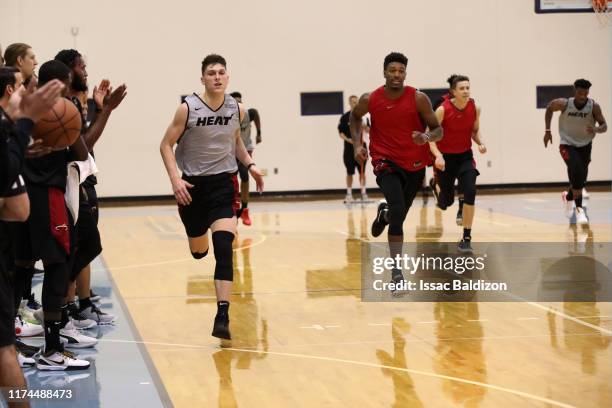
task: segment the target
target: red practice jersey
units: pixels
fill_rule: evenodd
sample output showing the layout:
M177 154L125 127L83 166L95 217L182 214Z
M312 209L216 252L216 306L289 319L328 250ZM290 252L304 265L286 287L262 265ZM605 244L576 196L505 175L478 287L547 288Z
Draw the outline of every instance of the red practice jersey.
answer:
M435 143L441 153L462 153L471 149L472 140L471 138L477 116L476 106L474 100L470 98L466 106L461 110L456 107L448 98L441 105L444 109L444 115L441 126L444 132L443 139Z
M397 99L390 99L385 96L383 85L370 94L368 107L371 117L370 142L370 152L373 164L381 160L388 160L408 171L416 171L428 166L430 159L428 143L421 146L414 143L412 139L413 131L424 132L424 126L417 109L416 100L416 89L406 86L402 95Z

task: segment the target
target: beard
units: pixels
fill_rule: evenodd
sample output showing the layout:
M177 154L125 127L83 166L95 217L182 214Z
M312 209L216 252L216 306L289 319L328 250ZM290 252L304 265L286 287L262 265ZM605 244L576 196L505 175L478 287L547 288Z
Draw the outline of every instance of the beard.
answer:
M80 75L73 75L72 83L71 86L72 90L76 91L77 92L84 92L88 90L87 83Z

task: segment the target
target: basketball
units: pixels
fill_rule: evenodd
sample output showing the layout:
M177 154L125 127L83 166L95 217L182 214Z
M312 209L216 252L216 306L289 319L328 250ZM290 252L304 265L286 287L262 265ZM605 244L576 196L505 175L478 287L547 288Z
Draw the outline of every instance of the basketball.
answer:
M65 98L60 98L54 105L52 109L46 113L44 117L36 124L33 133L33 139L42 139L45 146L60 148L71 146L80 134L82 125L81 116L77 108L72 102Z

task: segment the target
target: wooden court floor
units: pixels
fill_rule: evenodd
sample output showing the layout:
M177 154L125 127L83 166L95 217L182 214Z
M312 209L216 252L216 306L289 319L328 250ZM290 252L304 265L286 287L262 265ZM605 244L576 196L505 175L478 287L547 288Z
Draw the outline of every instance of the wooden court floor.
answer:
M102 209L101 225L104 247L103 257L174 407L518 407L608 407L612 405L611 304L587 302L423 303L361 303L360 250L362 241L383 241L385 236L374 239L368 234L376 205L346 207L338 201L251 204L253 227L240 226L234 253L235 278L230 313L233 341L222 344L210 335L215 309L212 257L197 262L190 257L182 227L173 206ZM474 241L505 242L564 242L581 241L610 242L611 232L609 216L593 220L589 229L571 227L563 216L557 194L545 193L525 195L485 196L479 198L473 230ZM443 213L417 199L405 223L406 241L457 241L461 232L454 219L456 207ZM589 201L609 210L611 206L609 193L592 193Z

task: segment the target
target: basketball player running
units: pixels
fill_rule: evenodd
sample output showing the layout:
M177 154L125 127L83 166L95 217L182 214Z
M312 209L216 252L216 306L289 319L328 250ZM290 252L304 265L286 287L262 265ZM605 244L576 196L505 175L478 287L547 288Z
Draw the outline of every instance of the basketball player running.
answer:
M479 128L480 108L470 96L470 84L468 76L458 75L453 75L447 79L450 87L450 98L446 98L436 110L435 114L444 131L444 140L430 143L430 149L435 157L434 172L434 177L430 182L430 186L439 208L445 210L453 204L454 200L455 180L459 182L459 189L463 194L462 224L463 228L463 236L458 245L458 251L463 252L471 252L471 232L474 215L474 207L476 192L476 179L479 173L476 168L471 147L473 141L477 143L480 154L486 153L486 147L482 142Z
M592 141L596 134L606 132L607 126L600 105L588 97L591 84L587 79L579 79L574 82L574 96L570 98L559 98L552 101L548 104L545 115L545 134L543 139L545 148L552 142L552 135L550 125L554 111L560 111L559 122L560 145L559 149L562 158L566 164L570 187L562 196L569 217L572 213L571 204L572 199L575 204L576 223L584 225L589 222L583 207L582 196L582 190L585 186L588 173L588 168L591 158Z
M251 135L251 122L252 120L255 124L257 132L256 139L256 145L262 142L261 132L261 122L259 114L257 110L253 108L245 109L245 114L241 122L241 137L247 151L252 159L255 146L254 147ZM252 222L249 215L248 205L249 199L249 172L245 166L238 160L238 167L241 183L240 182L241 207L237 215L241 218L244 225L250 226ZM240 103L242 103L242 97L239 91L229 94Z
M353 178L356 168L359 173L359 178L361 190L361 197L362 201L367 201L365 171L365 167L363 170L360 164L356 161L350 129L349 120L351 112L358 103L358 97L352 94L349 98L349 102L350 110L342 115L339 121L338 130L340 138L344 141L343 160L346 170L346 182L347 192L344 202L349 203L353 202L352 189ZM360 145L365 147L365 143L360 136ZM365 161L362 165L365 166Z
M244 108L233 98L225 93L229 78L225 59L219 55L212 54L205 57L201 65L204 91L201 95L195 93L186 97L184 102L177 109L173 120L169 126L161 143L160 150L178 205L179 213L187 234L191 253L196 260L207 256L209 247L207 232L211 229L216 264L214 276L218 310L214 322L212 336L224 339L231 339L229 327L229 303L233 277L232 243L236 232L236 215L239 205L236 173L238 169L236 159L241 160L255 180L258 192L263 190L263 178L246 149L240 136L240 124L244 115ZM178 143L175 156L173 145ZM177 171L177 164L182 174Z
M402 253L403 241L403 223L416 194L422 187L425 169L430 160L428 142L437 141L442 138L443 132L433 111L429 98L423 93L410 86L405 86L407 59L403 54L394 52L385 57L383 69L385 84L369 94L364 94L351 112L350 123L353 146L358 146L355 150L355 159L360 163L364 163L367 158L366 149L360 145L362 118L368 111L371 116L370 143L370 153L376 181L383 193L386 201L379 204L377 214L371 228L372 235L377 238L384 230L385 226L389 224L388 235L390 256L394 258ZM392 281L397 282L404 280L400 269L394 268L392 272ZM426 133L423 123L430 129Z

